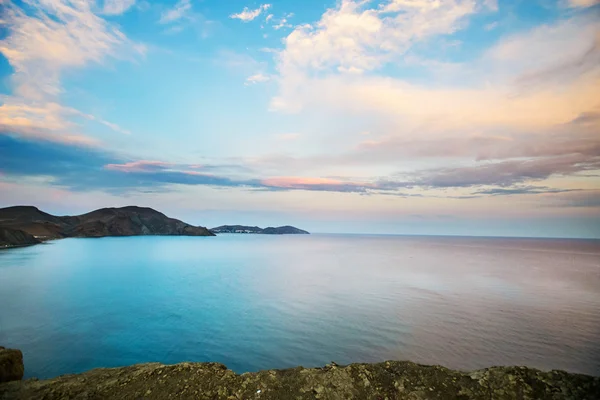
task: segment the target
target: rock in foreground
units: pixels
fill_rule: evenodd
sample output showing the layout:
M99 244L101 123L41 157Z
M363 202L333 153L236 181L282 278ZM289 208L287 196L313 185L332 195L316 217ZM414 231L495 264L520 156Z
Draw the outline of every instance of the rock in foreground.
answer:
M480 399L484 400L521 399L600 399L600 378L557 371L545 372L523 367L497 367L471 372L459 372L436 366L425 366L407 362L390 361L376 364L354 364L347 366L329 365L323 368L275 370L270 370L238 375L221 364L213 363L186 363L171 365L152 363L112 369L98 369L77 375L67 375L53 379L41 381L31 380L5 383L0 386L0 399L209 399L213 400L260 399L337 399L341 400L358 399Z
M23 356L21 350L7 349L1 346L0 347L0 383L18 380L22 379L24 373Z

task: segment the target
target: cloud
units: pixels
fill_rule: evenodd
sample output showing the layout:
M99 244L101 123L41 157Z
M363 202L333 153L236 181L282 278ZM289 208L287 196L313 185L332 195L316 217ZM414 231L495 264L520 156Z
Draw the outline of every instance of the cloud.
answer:
M479 195L485 195L500 196L511 195L534 194L559 193L563 193L576 191L580 191L582 189L562 189L552 188L544 186L517 186L512 188L494 188L476 191L474 194Z
M600 156L587 157L577 154L557 157L526 160L513 160L490 163L481 163L475 166L463 167L451 167L417 172L414 184L419 186L440 188L447 187L467 187L483 185L506 186L527 182L544 180L552 176L571 175L581 172L600 170Z
M569 7L574 8L585 8L600 4L600 0L567 0L567 3Z
M38 103L31 105L24 103L16 103L16 99L8 97L6 103L0 106L0 131L9 132L31 138L46 138L55 141L72 141L76 139L81 143L97 144L98 140L73 132L78 130L78 125L72 121L72 118L78 117L97 122L119 133L129 134L130 132L115 124L94 116L69 107L66 107L54 102Z
M4 6L4 21L9 33L0 42L0 49L15 71L12 77L15 86L14 93L19 97L38 101L56 97L61 93L60 76L65 69L85 66L90 63L100 63L107 57L129 57L131 53L143 52L143 48L129 41L121 31L92 12L90 3L84 1L74 2L57 0L53 1L41 1L31 0L28 5L36 11L28 12L13 3L9 3Z
M499 26L499 22L496 21L485 25L484 28L487 31L491 31L495 29Z
M132 133L130 131L123 128L118 125L96 117L92 118L96 120L100 123L108 127L114 131L117 132L128 135Z
M122 162L123 157L100 148L81 145L77 143L57 142L42 140L32 140L0 133L0 157L3 161L0 165L0 172L12 177L46 177L50 184L63 188L76 191L101 190L112 193L117 193L162 188L172 184L226 186L239 186L250 185L252 182L235 182L228 178L200 172L180 170L183 166L154 161L146 161Z
M162 13L158 23L162 24L166 24L175 22L185 17L192 8L191 0L179 0L174 6L174 7L167 10Z
M187 29L194 30L198 36L204 39L210 36L216 24L216 22L207 19L203 14L193 11L192 3L191 0L180 0L171 8L167 9L162 12L158 23L165 26L163 33L167 35L175 35Z
M330 151L303 157L286 154L271 154L266 156L242 159L239 161L253 166L263 171L295 173L318 170L340 169L345 170L397 170L401 168L413 174L417 174L427 169L427 165L444 166L460 165L478 167L502 161L535 161L539 163L548 163L557 162L569 156L573 156L581 169L574 168L571 173L579 175L584 171L588 171L600 154L600 113L588 112L580 115L569 122L553 126L540 132L519 130L511 131L504 129L493 130L485 135L478 131L464 130L452 130L435 135L424 126L414 134L403 134L394 130L387 135L370 132L368 136L349 137L350 140L362 140L357 144L345 150ZM420 168L411 168L412 165L420 165ZM564 170L560 174L570 173Z
M283 133L281 134L277 134L276 137L278 140L289 141L298 139L301 135L302 134L296 133Z
M364 141L352 150L336 154L325 154L306 157L296 157L284 155L275 155L245 160L263 171L307 171L318 165L321 169L334 168L358 168L362 170L380 165L389 168L398 168L398 160L406 161L409 166L412 159L421 163L427 160L435 160L436 168L404 168L404 171L388 178L367 179L377 184L363 188L389 190L415 186L424 190L497 186L510 190L515 185L520 188L525 183L540 182L552 177L581 177L600 170L600 114L586 113L543 134L518 132L494 136L461 135L440 139L390 137Z
M571 83L574 79L598 68L600 61L600 28L597 18L585 15L578 16L550 25L544 25L538 26L528 32L516 34L507 37L487 52L481 61L481 68L489 68L491 72L506 82L514 85L520 90L559 84Z
M244 8L242 12L230 15L230 18L234 19L238 19L244 22L249 22L255 19L264 11L268 10L272 6L269 4L261 4L257 9L251 10L247 7Z
M136 0L104 0L103 13L109 15L118 15L122 14L127 11L135 4Z
M16 137L0 132L0 158L2 162L0 166L0 171L5 174L13 176L49 176L59 182L70 182L75 184L72 179L93 180L94 174L100 170L102 165L115 161L115 157L95 146L88 146L84 143L66 140L56 141L47 140L37 137L35 141L30 138Z
M60 80L63 73L92 64L103 63L106 58L125 59L141 55L145 52L145 47L131 41L116 27L95 14L91 3L83 1L73 2L64 0L42 1L32 0L22 7L12 2L4 5L3 21L6 27L6 34L0 42L0 50L15 71L10 78L13 87L12 94L1 98L3 103L0 107L0 129L38 139L48 134L50 140L60 141L59 136L64 136L63 140L67 142L77 141L90 144L97 141L81 134L72 118L83 118L95 121L121 133L129 133L114 123L60 104L58 100L63 91Z
M478 161L489 160L502 160L514 158L533 158L550 157L573 154L578 154L588 157L593 157L600 154L600 137L597 133L600 129L600 114L589 112L576 117L573 121L546 129L542 133L525 131L507 132L493 135L469 134L459 131L450 136L427 138L406 137L392 134L375 140L367 140L362 142L344 157L357 162L372 163L384 163L396 160L399 155L405 158L430 158L445 159L460 158Z
M362 183L346 182L335 179L307 177L275 177L261 180L260 184L266 188L279 189L291 189L300 190L323 191L346 192L364 192L370 187L375 188L375 186L370 184Z
M415 41L437 35L453 33L463 25L465 17L475 12L477 7L475 0L451 0L431 2L409 2L402 0L395 0L380 3L377 8L366 8L367 1L343 0L336 8L328 9L317 23L300 25L284 40L285 50L279 54L279 68L282 75L286 76L303 73L342 69L373 70L405 53Z
M165 162L158 161L142 160L120 164L106 164L104 167L105 169L126 172L147 172L160 170L168 168L174 166L174 164Z
M271 110L308 114L326 112L378 121L377 125L369 128L370 138L348 150L306 157L263 158L258 165L275 170L278 164L287 174L310 169L317 164L322 168L357 168L402 171L396 175L378 180L371 178L376 187L364 189L370 194L381 188L391 193L399 189L412 187L424 192L477 190L468 197L499 195L499 187L507 194L523 192L523 187L542 182L549 186L548 192L568 190L546 183L550 178L565 177L577 182L600 170L600 113L597 93L600 89L600 51L597 19L581 14L517 34L504 37L478 58L448 67L434 62L423 67L431 71L430 78L423 84L380 75L380 67L395 59L399 66L407 59L397 59L398 54L415 54L420 37L416 37L389 51L381 49L382 17L374 10L343 8L355 3L345 1L339 8L327 11L319 23L293 32L284 42L286 47L277 55L279 95L272 100ZM464 26L464 16L453 26L451 30ZM368 27L373 27L373 38L368 42ZM541 191L531 189L529 194L544 195ZM334 23L339 16L344 16L343 22Z
M595 105L600 79L600 51L597 19L585 14L503 38L480 58L448 67L448 63L432 62L422 68L434 78L424 85L395 78L379 76L379 68L390 62L400 65L415 57L414 45L444 33L451 33L465 26L467 17L478 11L491 9L480 2L439 2L439 7L433 7L434 2L413 3L403 2L383 3L376 9L364 9L364 3L345 1L337 8L328 10L318 23L296 28L284 41L285 48L276 55L279 94L271 100L271 110L298 113L308 108L383 116L410 130L437 125L447 130L469 127L473 129L545 127L568 121ZM400 14L390 16L381 12L393 6L406 8Z
M293 26L287 20L295 15L293 13L289 13L284 16L284 17L277 19L272 19L273 15L270 15L271 18L266 19L266 22L272 21L273 25L273 29L278 30L282 28L292 28Z
M152 160L123 161L124 156L109 152L101 148L76 142L39 140L0 134L0 173L15 177L44 177L52 185L71 190L102 190L109 193L121 193L135 191L160 190L174 184L185 185L206 185L216 187L236 187L274 191L287 190L319 191L370 194L386 194L403 197L427 197L460 198L465 195L440 194L436 189L455 188L478 188L467 197L518 194L542 194L565 192L571 189L524 185L527 181L542 180L553 174L567 174L579 171L600 169L600 156L592 160L583 161L577 156L556 158L549 160L517 161L513 160L467 167L443 168L416 171L399 177L359 179L299 176L255 177L235 178L226 175L227 171L238 170L244 166L181 164ZM406 189L421 190L417 192L406 193Z
M484 1L483 5L488 9L492 11L498 11L498 0L484 0Z
M269 81L270 80L270 76L261 73L257 73L248 77L245 82L245 85L250 85Z
M596 208L600 207L600 189L592 189L590 190L584 190L545 195L545 203L550 206L559 207L592 207Z

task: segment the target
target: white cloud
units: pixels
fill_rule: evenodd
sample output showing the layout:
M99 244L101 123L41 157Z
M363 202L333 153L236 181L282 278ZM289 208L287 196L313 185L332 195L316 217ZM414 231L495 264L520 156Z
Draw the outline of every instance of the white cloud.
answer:
M484 4L483 2L484 7L485 7L492 11L498 11L498 0L484 0Z
M162 12L158 23L167 26L163 31L164 34L171 35L176 34L188 29L194 30L203 39L210 36L215 22L208 20L205 16L200 13L193 11L191 0L179 0L173 7Z
M563 173L567 175L597 166L597 147L597 125L575 127L573 121L590 119L589 115L599 115L600 65L600 24L593 16L579 14L511 36L505 36L481 56L451 66L435 59L422 67L432 72L443 68L443 74L421 83L384 74L379 68L389 63L405 63L407 54L418 57L416 43L434 36L454 32L464 26L467 12L491 9L480 2L436 2L438 8L432 7L433 2L393 1L372 9L359 8L356 2L345 1L337 8L326 12L318 23L297 28L284 41L285 48L277 54L279 94L272 101L271 110L345 116L361 121L378 121L366 127L372 134L373 140L365 140L356 150L336 159L335 154L304 161L300 159L278 163L291 168L303 168L330 163L363 163L377 172L394 168L400 170L416 164L413 172L431 164L432 169L463 164L476 172L475 154L482 159L492 158L499 149L507 149L511 157L550 158L532 166L543 168L564 161L565 167L539 175L539 179ZM356 138L341 130L346 136L329 138L339 141L338 154L342 154ZM486 172L504 174L503 168L531 165L521 159L513 163L489 168ZM412 21L397 22L407 14L427 19L427 24L415 26ZM405 9L391 20L382 10L398 10L409 5L416 10ZM549 147L553 154L539 155L540 150ZM420 140L419 150L415 150L409 144ZM449 13L438 13L445 3ZM534 178L535 167L524 179ZM443 155L454 157L452 161L439 159ZM571 152L581 156L560 158ZM406 153L414 150L413 161ZM467 170L455 169L457 175ZM397 29L388 31L388 25Z
M250 85L269 81L270 80L270 76L261 73L257 73L248 77L245 82L245 85Z
M499 25L500 24L496 21L485 25L484 28L486 31L490 31L496 29Z
M492 74L499 79L522 85L537 85L543 82L569 81L572 76L577 76L600 65L600 25L596 19L583 16L559 22L553 25L542 25L527 32L509 36L502 40L485 54L480 69L487 69L487 74Z
M366 8L367 1L343 0L337 8L327 10L317 23L298 26L284 41L286 48L281 52L279 67L283 75L290 74L325 71L339 68L346 69L374 70L406 52L414 42L433 36L452 33L462 27L466 17L476 11L477 0L456 0L434 1L394 0L381 3L377 8Z
M289 23L289 18L293 17L295 13L287 13L289 14L285 14L282 18L276 19L272 14L267 17L266 22L271 22L274 29L278 30L282 28L291 28L294 26Z
M249 22L253 20L259 16L262 12L267 10L272 6L269 4L261 4L257 9L251 10L247 7L244 8L242 12L230 15L230 18L234 19L238 19L244 22ZM269 17L267 17L268 22Z
M274 30L278 30L282 28L289 28L294 27L290 24L289 24L287 19L286 18L282 18L277 24L273 25Z
M0 50L15 70L12 78L16 86L15 91L17 95L31 99L39 100L56 96L61 92L60 75L63 70L101 62L107 57L129 57L131 53L144 51L129 41L119 29L93 13L88 2L72 2L64 0L49 1L30 1L30 5L38 12L29 14L24 9L9 3L5 8L5 22L9 33L0 43Z
M259 51L266 53L278 53L279 51L278 49L265 47L264 48L260 48Z
M63 91L61 80L62 73L77 68L81 68L93 63L101 63L108 58L128 58L145 53L145 46L132 42L116 27L94 13L91 3L84 1L50 0L28 1L28 8L22 8L11 2L5 6L3 16L7 34L0 42L0 51L6 58L14 70L11 80L14 86L13 93L2 98L3 105L0 110L0 123L16 133L37 137L44 134L53 135L62 135L76 141L92 140L70 131L76 130L78 126L69 120L74 117L83 117L95 121L123 134L125 130L112 123L68 107L62 106L58 101L59 96Z
M167 10L162 13L160 18L159 23L164 24L171 23L177 21L186 16L189 11L191 10L192 6L190 0L179 0L173 8Z
M384 1L378 4L372 2L353 0L343 0L337 7L327 10L317 23L297 26L292 33L283 40L285 47L278 55L277 59L280 78L280 95L272 101L271 108L292 110L301 107L305 81L315 77L338 73L346 75L359 75L365 72L375 71L387 63L400 60L414 43L439 35L450 34L465 26L467 17L479 10L489 10L482 0L440 0L436 1L404 0L394 0Z
M444 69L445 78L434 85L417 84L398 78L377 76L377 69L390 61L403 62L396 56L405 54L415 42L446 33L451 33L464 26L464 18L477 10L486 10L490 7L474 1L449 1L426 2L399 0L383 3L378 8L364 9L364 4L346 0L337 8L328 10L317 24L298 27L284 40L285 48L277 54L279 95L272 99L271 109L298 113L305 106L317 109L327 108L367 115L385 115L407 131L426 125L431 127L489 129L502 127L527 128L546 126L571 120L592 107L600 76L600 45L599 26L596 20L584 16L541 27L503 39L479 59L450 68L434 61L427 67Z
M135 4L136 0L105 0L104 2L103 13L110 15L117 15L122 14L131 8Z

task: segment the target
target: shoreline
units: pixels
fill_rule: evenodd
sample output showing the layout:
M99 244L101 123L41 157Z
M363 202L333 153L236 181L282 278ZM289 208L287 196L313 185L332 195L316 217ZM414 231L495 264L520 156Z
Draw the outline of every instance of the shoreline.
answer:
M564 399L595 399L600 395L600 377L596 377L556 370L544 371L526 367L493 367L469 372L452 370L444 367L423 365L407 361L387 361L379 363L352 364L343 366L332 363L320 368L306 368L300 367L278 370L267 370L237 374L220 363L183 363L168 365L157 363L138 364L126 367L94 369L80 374L65 375L45 380L29 379L22 381L17 380L0 384L0 399L26 399L33 398L56 399L68 398L81 399L163 399L167 398L184 399L214 399L225 400L248 399L426 399L528 399L551 398L555 400Z

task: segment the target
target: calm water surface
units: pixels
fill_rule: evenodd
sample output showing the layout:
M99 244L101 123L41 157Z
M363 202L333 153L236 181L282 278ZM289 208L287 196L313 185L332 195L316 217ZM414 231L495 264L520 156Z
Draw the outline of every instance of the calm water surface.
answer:
M210 238L178 237L145 237L62 240L43 245L0 251L0 345L23 349L27 376L44 378L96 368L144 362L218 361L239 372L300 365L315 366L334 361L340 363L380 361L392 358L465 369L514 364L600 375L600 241L343 235L276 236L260 235L223 235Z

